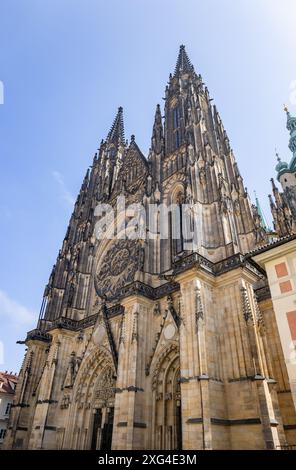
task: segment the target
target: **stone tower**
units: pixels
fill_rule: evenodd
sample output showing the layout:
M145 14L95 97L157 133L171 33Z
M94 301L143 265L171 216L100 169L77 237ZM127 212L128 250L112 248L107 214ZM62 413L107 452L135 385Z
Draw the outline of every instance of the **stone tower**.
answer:
M277 179L280 183L283 191L281 193L276 186L273 179L271 179L274 199L271 195L269 196L271 209L274 221L274 228L280 237L288 235L292 232L296 233L296 118L292 117L286 106L285 109L287 116L287 128L290 134L289 147L292 153L292 157L289 164L281 160L278 154L276 154L278 162L276 166L277 175Z
M37 328L26 335L27 350L22 367L5 448L63 449L262 449L295 442L296 418L265 274L252 265L244 255L266 241L266 234L256 207L251 204L220 117L200 76L195 72L183 46L181 45L174 73L170 76L165 96L164 120L159 104L156 109L149 155L146 160L133 135L129 143L125 140L122 107L118 112L107 138L103 141L82 184L63 244L45 290ZM103 222L106 237L98 237Z

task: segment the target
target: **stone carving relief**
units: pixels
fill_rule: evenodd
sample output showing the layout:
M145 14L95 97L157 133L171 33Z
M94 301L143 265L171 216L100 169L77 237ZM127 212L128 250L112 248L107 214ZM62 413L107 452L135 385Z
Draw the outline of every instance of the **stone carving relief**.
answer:
M81 362L81 358L77 356L74 350L71 354L69 364L63 386L63 388L72 388L74 381L79 369Z
M60 404L61 409L65 409L69 408L71 402L70 400L70 396L66 394L65 394L62 399L61 406Z
M104 406L110 406L114 402L116 382L114 374L112 369L108 367L102 374L97 384L94 397L95 399L95 407Z
M161 315L161 311L160 304L159 302L156 302L153 310L153 314L156 316L157 316Z

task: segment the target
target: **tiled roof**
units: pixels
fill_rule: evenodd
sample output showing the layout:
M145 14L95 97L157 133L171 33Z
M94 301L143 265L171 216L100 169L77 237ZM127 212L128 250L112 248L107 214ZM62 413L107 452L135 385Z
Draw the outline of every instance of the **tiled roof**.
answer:
M284 244L295 239L296 239L296 234L292 234L284 237L282 237L272 242L258 248L250 252L245 255L247 258L252 257L263 252L268 251L268 250Z
M4 372L0 372L0 393L6 393L14 395L13 394L15 393L15 389L17 382L18 378L15 374Z

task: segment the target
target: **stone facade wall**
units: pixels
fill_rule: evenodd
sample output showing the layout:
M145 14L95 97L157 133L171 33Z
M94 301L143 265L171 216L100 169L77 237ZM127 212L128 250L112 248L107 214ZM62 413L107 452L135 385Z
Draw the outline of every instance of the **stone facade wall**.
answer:
M175 72L170 77L165 96L165 122L159 104L156 110L149 155L146 160L132 135L129 145L124 138L123 109L119 109L107 138L102 143L83 181L63 243L45 290L37 327L28 334L26 340L28 350L22 367L9 430L5 444L6 448L59 449L111 448L116 449L271 449L292 442L295 422L287 380L287 373L270 303L257 301L256 290L258 282L267 282L264 273L250 264L243 254L268 241L257 209L251 203L219 114L200 75L196 74L183 46L181 46ZM143 237L129 237L136 229L136 225L121 228L130 219L123 209L118 210L113 223L120 228L116 236L109 237L113 224L107 223L107 239L98 237L96 209L100 203L116 209L119 197L124 196L126 205L139 204L148 212L149 204L155 204L157 209ZM187 222L192 227L192 238L173 237L174 229L183 227L182 217L174 225L172 217L168 217L168 236L161 237L162 206L168 207L175 203L179 211L185 204L190 213Z
M270 300L259 303L265 327L259 331L251 285L256 281L254 274L238 269L216 278L195 269L178 276L180 291L174 294L172 300L164 298L156 302L140 296L132 296L123 301L124 313L109 319L118 354L118 364L114 363L107 332L101 315L93 326L84 330L83 335L62 329L53 330L50 348L40 341L30 341L24 368L31 357L30 370L37 372L28 374L27 393L14 408L14 427L6 441L6 446L53 449L58 448L91 448L94 413L99 406L106 415L110 406L114 408L112 449L176 448L178 444L178 432L182 431L182 449L263 449L294 442L296 432L289 427L295 423L295 413L288 384L287 373ZM113 387L105 402L96 398L99 380L106 367L111 369L114 377ZM181 429L177 421L177 406L181 408ZM248 291L249 307L245 304L244 293ZM43 360L42 375L38 374L40 360ZM16 403L21 399L19 386ZM245 320L248 313L252 319ZM269 353L265 354L264 343Z

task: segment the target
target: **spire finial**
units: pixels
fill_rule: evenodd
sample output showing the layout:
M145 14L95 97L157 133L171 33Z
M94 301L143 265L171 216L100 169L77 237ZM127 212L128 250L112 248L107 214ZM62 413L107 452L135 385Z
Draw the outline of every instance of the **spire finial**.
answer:
M255 190L254 189L254 194L255 198L256 206L257 211L261 219L261 224L263 228L267 231L270 231L270 229L268 225L267 221L260 204L259 199Z
M178 57L174 73L174 76L176 76L180 73L189 73L193 71L194 69L188 56L185 49L185 48L184 44L180 45Z
M270 179L273 190L276 190L277 189L274 181L274 178L272 178Z
M153 127L151 149L157 154L161 153L164 144L163 137L163 128L161 111L160 104L157 104L155 114Z
M287 114L289 111L288 107L285 103L284 105L284 110Z
M162 118L161 115L161 111L160 104L157 104L155 114L155 118L154 123L158 123L157 124L161 123Z
M123 108L120 106L117 113L107 137L107 141L111 142L115 144L119 144L120 143L124 145L125 140L124 131L123 112Z

